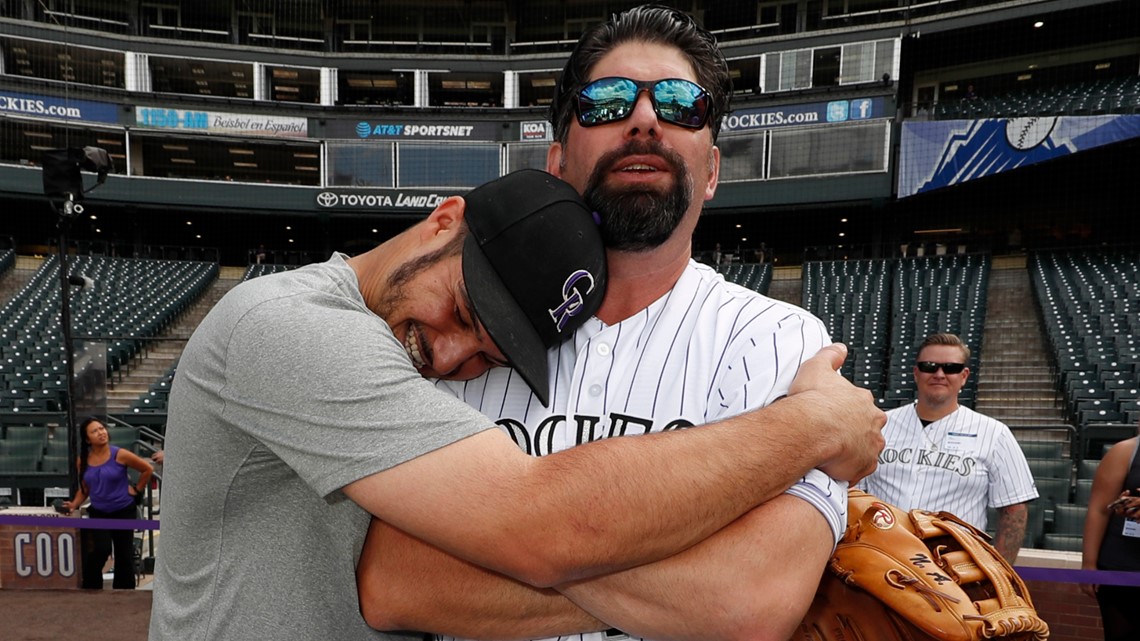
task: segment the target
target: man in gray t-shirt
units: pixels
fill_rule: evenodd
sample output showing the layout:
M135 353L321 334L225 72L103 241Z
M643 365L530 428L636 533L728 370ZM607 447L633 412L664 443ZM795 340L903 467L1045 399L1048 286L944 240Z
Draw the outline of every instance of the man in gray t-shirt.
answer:
M464 404L437 392L422 376L471 377L494 365L524 363L545 385L546 347L594 313L604 289L605 263L595 223L572 189L541 171L516 173L442 205L425 221L369 253L352 259L338 253L325 263L242 283L215 305L187 345L172 393L166 448L162 530L151 631L151 639L253 638L342 639L375 637L361 619L356 601L354 568L370 514L343 494L340 488L491 427L488 420ZM519 234L534 239L534 256L517 256ZM506 259L523 269L498 275L494 264ZM573 279L576 307L566 307L565 284Z
M763 462L779 450L785 465L801 474L823 463L838 479L862 476L874 467L880 414L868 396L833 373L845 351L832 346L802 365L785 399L769 408L703 428L596 442L538 459L528 456L486 418L430 384L422 376L461 379L508 362L544 404L548 398L547 349L597 311L606 281L603 249L594 221L571 187L544 173L524 170L442 203L424 221L366 253L251 281L234 288L206 317L186 347L172 391L164 461L163 518L150 631L152 641L235 639L383 639L361 616L354 573L370 514L456 557L540 588L660 561L705 539L776 493ZM780 426L803 425L786 435Z

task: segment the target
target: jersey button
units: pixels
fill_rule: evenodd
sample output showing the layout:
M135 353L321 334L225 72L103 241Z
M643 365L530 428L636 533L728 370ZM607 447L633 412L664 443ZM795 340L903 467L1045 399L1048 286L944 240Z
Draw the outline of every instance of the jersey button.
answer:
M599 355L605 357L610 355L611 351L611 346L605 343L601 343L597 345L596 350Z
M591 396L597 396L601 395L602 391L602 386L598 384L594 384L589 387L588 391Z

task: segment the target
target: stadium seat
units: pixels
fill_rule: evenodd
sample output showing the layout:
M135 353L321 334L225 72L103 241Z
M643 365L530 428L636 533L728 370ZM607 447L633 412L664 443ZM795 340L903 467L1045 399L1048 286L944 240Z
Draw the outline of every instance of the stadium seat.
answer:
M1052 458L1057 459L1061 458L1063 451L1064 443L1057 441L1035 441L1026 440L1018 442L1022 451L1027 458Z
M1030 469L1035 479L1045 478L1070 479L1072 471L1072 461L1066 459L1062 460L1055 459L1033 458L1027 458Z

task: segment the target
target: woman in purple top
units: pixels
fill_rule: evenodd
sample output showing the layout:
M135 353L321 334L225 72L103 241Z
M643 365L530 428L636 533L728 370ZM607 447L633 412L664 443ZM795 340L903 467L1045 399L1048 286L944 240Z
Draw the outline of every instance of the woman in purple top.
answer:
M91 498L87 513L90 518L137 519L137 503L150 480L153 470L150 464L131 451L110 445L107 428L99 419L92 417L84 420L79 427L83 438L77 464L79 471L80 485L74 498L63 505L68 514ZM88 529L83 531L83 589L101 589L103 585L102 569L113 548L115 558L113 588L118 589L133 589L135 585L133 529L117 530ZM137 483L132 485L128 473L128 467L139 471Z

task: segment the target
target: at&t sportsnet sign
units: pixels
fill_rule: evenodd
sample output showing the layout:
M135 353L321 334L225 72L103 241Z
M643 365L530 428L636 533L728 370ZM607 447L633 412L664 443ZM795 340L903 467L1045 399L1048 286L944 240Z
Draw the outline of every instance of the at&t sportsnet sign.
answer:
M431 211L451 194L401 192L403 191L374 193L344 192L323 191L316 196L316 203L319 208L324 209L356 210L360 211L382 209L406 209Z
M502 127L501 123L483 122L458 123L454 122L420 122L339 120L329 122L326 127L325 137L336 139L434 140L455 140L494 141L500 139Z

